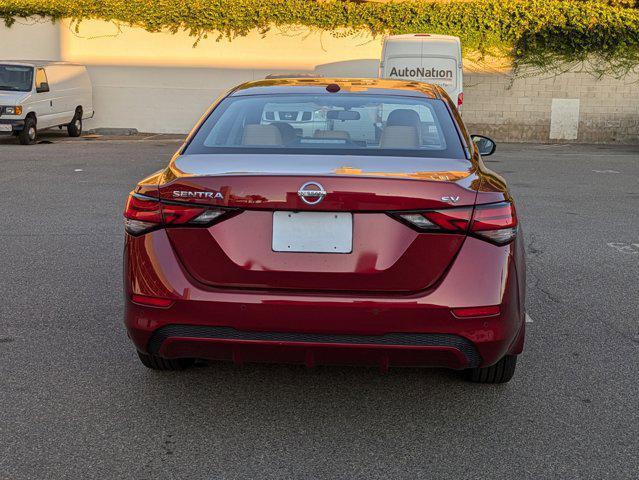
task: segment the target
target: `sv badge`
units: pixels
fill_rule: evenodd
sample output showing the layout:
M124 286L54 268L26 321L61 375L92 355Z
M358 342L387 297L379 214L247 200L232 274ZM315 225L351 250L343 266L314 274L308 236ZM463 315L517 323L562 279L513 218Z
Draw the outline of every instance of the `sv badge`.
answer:
M458 196L442 196L441 199L442 201L452 203L456 203L459 201L460 197Z

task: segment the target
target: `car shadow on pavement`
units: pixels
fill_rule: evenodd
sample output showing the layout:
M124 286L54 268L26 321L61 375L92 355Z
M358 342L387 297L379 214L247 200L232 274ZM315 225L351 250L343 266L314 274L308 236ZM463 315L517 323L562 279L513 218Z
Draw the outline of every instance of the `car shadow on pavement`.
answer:
M456 410L458 415L479 414L476 401L470 405L457 403L454 399L474 393L479 398L494 397L485 408L484 414L498 407L493 403L509 402L503 392L517 383L516 378L510 385L477 385L464 380L463 372L432 368L392 368L386 373L381 373L377 367L319 366L309 369L302 365L254 364L235 365L229 362L208 362L184 371L170 372L141 371L136 375L147 395L149 389L156 390L157 411L172 411L179 406L185 409L185 421L193 424L194 416L221 415L237 416L237 422L253 416L259 418L264 410L282 411L287 410L305 418L304 422L319 422L323 424L337 414L341 416L361 416L361 422L387 421L391 411L401 408L405 420L411 418L420 422L431 415L423 409L428 406L441 422L443 410ZM364 414L371 409L379 413Z

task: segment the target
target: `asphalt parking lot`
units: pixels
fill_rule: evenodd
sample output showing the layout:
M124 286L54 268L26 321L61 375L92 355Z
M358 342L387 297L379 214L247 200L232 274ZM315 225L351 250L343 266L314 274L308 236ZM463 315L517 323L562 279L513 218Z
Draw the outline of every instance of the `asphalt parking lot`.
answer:
M384 376L375 369L338 367L309 369L299 366L213 364L177 373L150 372L141 366L122 326L121 260L123 233L121 215L126 196L137 180L162 167L179 144L171 138L149 136L137 139L70 141L54 135L45 138L54 143L22 147L7 141L0 142L0 408L0 478L5 479L228 479L305 478L355 479L600 478L636 479L639 471L639 291L639 147L624 146L501 145L487 163L509 180L525 230L528 259L528 306L527 345L514 380L502 386L465 384L453 371L394 369Z

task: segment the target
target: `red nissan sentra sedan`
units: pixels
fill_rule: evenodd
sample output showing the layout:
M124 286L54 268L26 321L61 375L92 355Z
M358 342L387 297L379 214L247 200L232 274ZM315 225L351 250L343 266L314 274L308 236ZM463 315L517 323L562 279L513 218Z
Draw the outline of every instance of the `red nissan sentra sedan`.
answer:
M440 87L422 83L369 79L305 79L263 80L240 85L221 98L205 114L166 168L141 181L130 195L125 212L126 237L124 261L127 330L145 367L169 371L186 367L198 359L219 359L237 362L267 361L315 364L370 364L386 370L391 366L436 366L466 371L473 382L504 383L512 377L524 343L525 264L523 243L513 200L503 179L483 165L481 154L490 155L496 147L489 138L469 135L452 101Z

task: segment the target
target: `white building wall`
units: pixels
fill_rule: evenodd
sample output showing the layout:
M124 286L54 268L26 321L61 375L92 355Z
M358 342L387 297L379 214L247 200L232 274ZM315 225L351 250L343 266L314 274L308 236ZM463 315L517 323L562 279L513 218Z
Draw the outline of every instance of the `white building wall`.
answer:
M194 47L195 39L187 34L150 33L140 29L124 27L120 30L110 23L97 21L82 22L79 35L67 21L54 25L48 22L28 21L7 28L0 25L0 59L46 59L72 61L86 64L93 83L95 116L84 128L135 128L142 132L186 133L217 96L239 83L263 78L270 73L319 71L329 75L375 76L378 68L377 58L381 49L381 41L365 37L335 38L328 34L313 33L309 35L307 30L280 32L273 32L265 37L256 32L231 42L225 39L218 41L214 38L203 39ZM372 56L373 60L360 60Z
M269 73L305 71L340 77L377 77L382 41L364 33L356 36L335 37L328 33L310 32L303 28L274 29L264 36L256 32L233 40L202 39L194 48L195 39L184 33L150 33L137 28L124 27L119 30L113 23L83 20L79 34L66 21L55 25L45 21L22 21L9 28L0 23L0 59L49 59L74 61L87 64L94 86L95 118L86 124L86 128L110 127L135 128L143 132L186 133L216 97L228 88L243 82L262 78ZM530 75L512 82L507 72L485 71L473 68L465 72L465 100L463 115L473 132L491 135L498 141L566 141L639 143L639 75L635 73L620 79L609 77L597 78L582 72L570 72L559 75ZM555 108L554 120L552 105L561 104L561 99L567 99L580 107L571 109L569 118L564 110ZM563 125L566 120L571 122L570 134L564 134L565 129L551 129L551 124Z
M0 60L8 60L12 59L19 60L33 59L42 60L61 60L60 43L60 25L43 20L32 20L18 19L11 28L7 28L3 22L0 22Z

